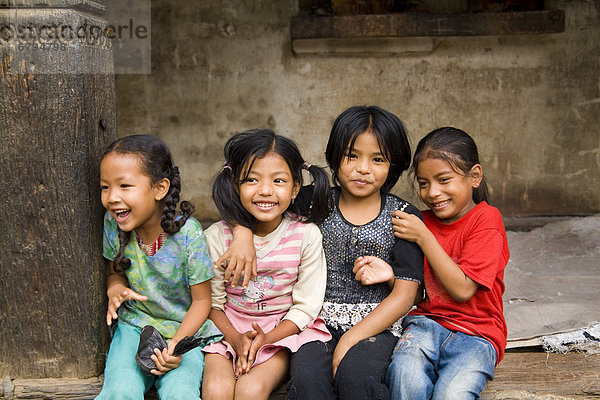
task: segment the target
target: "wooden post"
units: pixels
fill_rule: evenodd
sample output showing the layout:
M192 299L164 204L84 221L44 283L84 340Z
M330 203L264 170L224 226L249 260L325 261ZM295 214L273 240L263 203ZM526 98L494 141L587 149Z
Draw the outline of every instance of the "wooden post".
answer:
M105 285L105 268L101 252L103 210L100 202L99 163L103 150L116 136L115 96L112 51L109 43L102 39L104 1L50 0L0 0L0 344L0 378L87 378L102 373L107 345Z

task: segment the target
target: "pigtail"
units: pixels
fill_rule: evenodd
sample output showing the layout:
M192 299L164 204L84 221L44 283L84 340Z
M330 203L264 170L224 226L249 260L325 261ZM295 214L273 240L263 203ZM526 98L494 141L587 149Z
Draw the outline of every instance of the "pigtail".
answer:
M333 198L332 198L328 175L323 168L304 162L303 168L309 172L313 179L314 189L310 201L310 209L307 218L307 222L313 222L319 224L323 222L331 212L333 208Z
M118 231L119 247L118 251L114 260L114 268L116 272L122 272L128 269L131 265L131 260L130 260L124 256L124 250L126 246L129 242L131 237L131 231L124 231L117 227Z
M180 202L180 208L182 216L181 220L182 218L185 222L195 211L195 207L192 202L186 201L185 200Z
M181 201L181 217L176 220L176 210L180 199L181 181L179 170L175 165L171 169L169 190L164 199L165 205L161 218L161 225L164 231L169 234L173 234L179 231L183 226L191 215L196 210L192 203L185 201Z
M239 194L236 189L237 183L231 165L225 164L221 171L214 177L212 185L212 198L222 218L230 225L241 225L246 227L252 229L254 225L254 219L243 206L239 197Z

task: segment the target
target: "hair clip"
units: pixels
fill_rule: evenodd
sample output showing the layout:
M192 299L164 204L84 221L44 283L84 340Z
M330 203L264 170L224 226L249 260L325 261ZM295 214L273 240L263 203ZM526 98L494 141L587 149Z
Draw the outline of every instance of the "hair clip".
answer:
M312 165L312 164L306 161L305 161L302 166L302 168L308 171L309 169Z
M177 166L173 166L171 169L171 174L173 175L177 175L179 174L179 170Z

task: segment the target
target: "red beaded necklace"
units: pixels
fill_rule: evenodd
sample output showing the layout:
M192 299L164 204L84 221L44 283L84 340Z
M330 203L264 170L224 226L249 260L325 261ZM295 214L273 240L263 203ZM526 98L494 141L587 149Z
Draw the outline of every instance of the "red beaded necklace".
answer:
M136 232L136 237L138 244L140 248L146 255L150 257L154 255L162 246L165 243L167 236L166 232L163 231L153 243L148 245L144 243L140 236Z

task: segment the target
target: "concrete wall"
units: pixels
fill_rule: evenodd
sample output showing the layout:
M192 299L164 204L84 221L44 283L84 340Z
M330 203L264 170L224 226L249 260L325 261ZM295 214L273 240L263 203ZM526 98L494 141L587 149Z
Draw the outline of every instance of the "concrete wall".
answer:
M235 132L258 127L268 127L297 141L306 159L325 165L323 154L332 121L348 106L376 104L397 114L407 124L414 149L418 140L435 127L450 125L462 128L475 138L493 194L492 201L506 215L566 215L600 213L600 9L600 0L546 1L545 8L565 10L566 22L564 34L403 39L399 45L423 51L416 53L382 53L349 55L293 54L289 28L291 18L299 14L297 1L205 0L200 2L152 0L152 75L117 75L117 100L119 135L151 133L163 138L172 149L184 179L183 197L196 202L198 219L218 218L210 196L210 177L220 168L223 142ZM420 205L408 178L397 185L394 192Z

